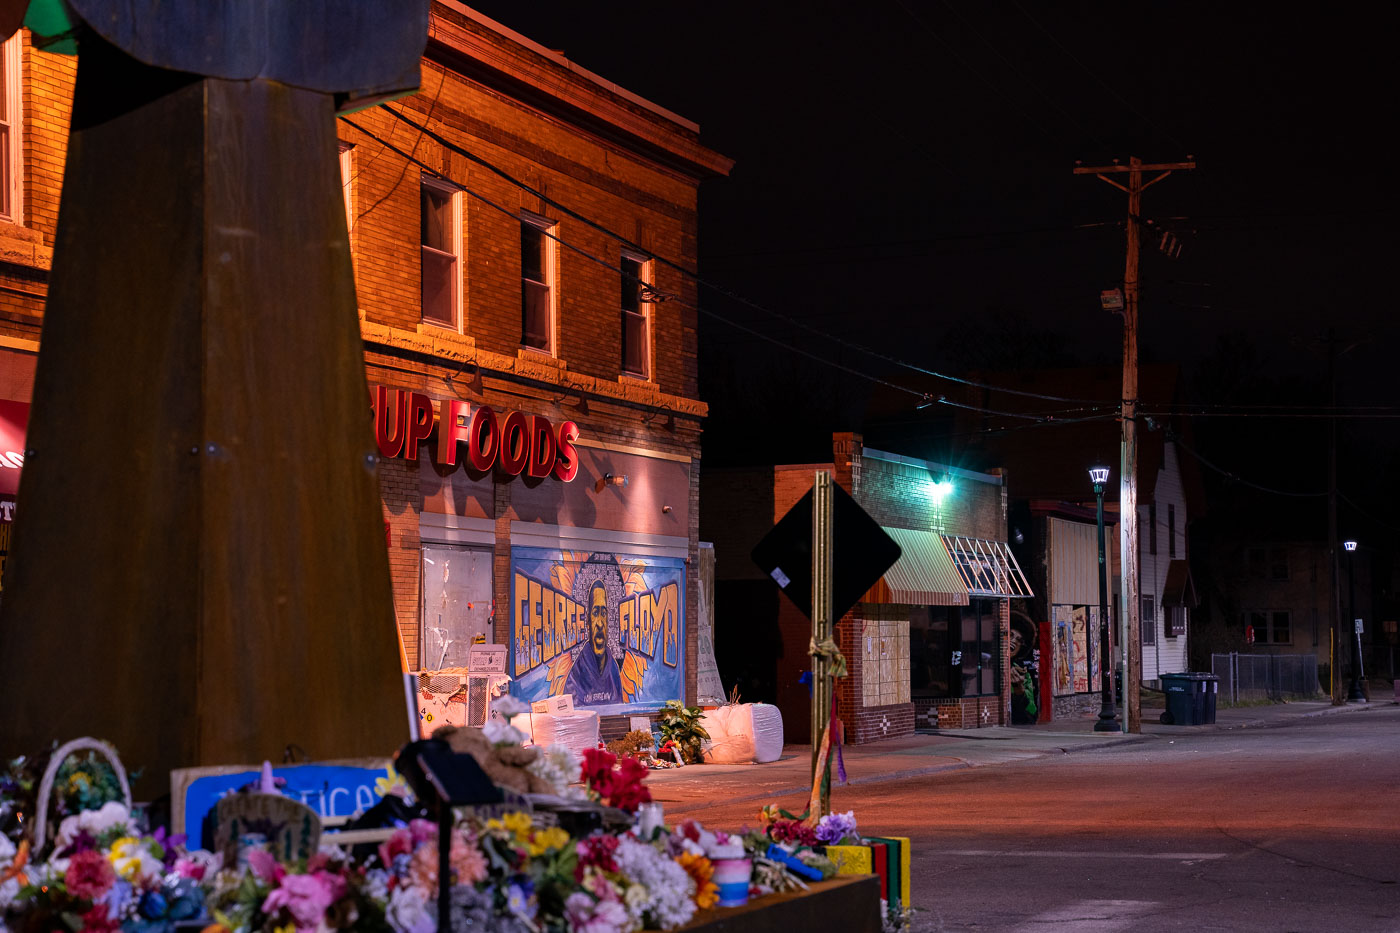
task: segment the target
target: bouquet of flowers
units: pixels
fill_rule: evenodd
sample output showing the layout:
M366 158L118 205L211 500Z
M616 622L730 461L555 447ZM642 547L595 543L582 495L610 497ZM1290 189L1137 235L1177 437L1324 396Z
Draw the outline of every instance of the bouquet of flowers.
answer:
M643 784L647 771L647 767L631 757L621 759L604 749L584 749L582 775L592 797L603 804L632 812L642 804L651 802L651 793Z

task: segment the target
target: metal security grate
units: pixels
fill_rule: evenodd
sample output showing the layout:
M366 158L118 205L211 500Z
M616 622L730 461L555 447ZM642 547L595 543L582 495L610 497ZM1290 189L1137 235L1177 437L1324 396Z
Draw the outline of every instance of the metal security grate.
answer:
M999 542L944 534L942 538L953 560L954 565L971 595L1016 598L1027 598L1033 595L1029 584L1010 550Z

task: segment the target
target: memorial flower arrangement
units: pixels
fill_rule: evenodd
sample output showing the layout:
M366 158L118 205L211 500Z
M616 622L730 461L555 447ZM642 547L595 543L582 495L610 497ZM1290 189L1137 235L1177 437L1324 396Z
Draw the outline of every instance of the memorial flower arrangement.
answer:
M487 818L468 814L450 831L450 877L439 878L438 825L418 818L399 827L367 857L359 859L330 846L302 861L280 861L263 848L245 847L229 865L221 855L186 849L181 838L147 832L121 802L109 801L65 815L38 860L18 833L0 834L0 933L46 933L89 930L101 933L169 933L182 921L204 924L206 933L320 933L339 929L391 933L431 933L436 930L439 885L448 884L453 928L518 933L618 933L679 927L719 901L715 860L754 859L756 891L787 890L801 884L790 863L764 849L775 844L766 834L732 835L709 831L690 819L667 830L643 782L647 770L636 761L589 749L582 763L564 751L551 751L538 758L540 773L558 782L581 777L597 802L636 812L636 826L625 832L596 831L576 838L549 817L506 811ZM846 824L833 820L831 834Z

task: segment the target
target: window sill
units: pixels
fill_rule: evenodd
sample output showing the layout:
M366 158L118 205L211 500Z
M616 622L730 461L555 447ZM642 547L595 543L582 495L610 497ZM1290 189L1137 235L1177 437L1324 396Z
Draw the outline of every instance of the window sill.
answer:
M42 236L39 232L17 224L0 221L0 262L48 271L52 268L53 249L43 245Z
M459 343L468 348L475 348L475 339L450 326L430 321L421 321L416 325L415 332L421 335L426 335L450 343Z
M618 377L618 382L625 384L639 384L651 387L659 387L659 384L653 379L645 375L627 372L621 372Z
M536 348L522 346L517 349L517 358L522 361L550 366L562 370L567 369L567 363L548 351Z

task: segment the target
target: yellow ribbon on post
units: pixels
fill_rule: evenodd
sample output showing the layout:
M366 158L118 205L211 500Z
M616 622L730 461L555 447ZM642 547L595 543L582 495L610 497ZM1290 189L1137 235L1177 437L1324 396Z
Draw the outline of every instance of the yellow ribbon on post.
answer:
M847 662L843 654L831 638L823 639L819 644L814 637L809 643L809 655L825 659L830 666L829 669L832 677L838 679L845 678L848 674Z

